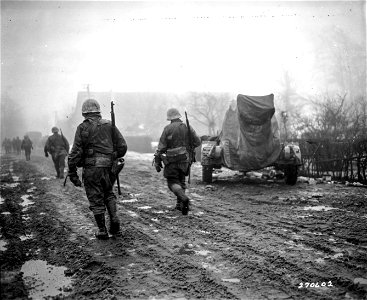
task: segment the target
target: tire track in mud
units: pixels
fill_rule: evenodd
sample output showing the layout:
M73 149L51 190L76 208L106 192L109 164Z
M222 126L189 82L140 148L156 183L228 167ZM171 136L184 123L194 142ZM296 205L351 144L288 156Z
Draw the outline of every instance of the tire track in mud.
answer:
M234 295L225 290L228 288L217 283L207 275L205 269L197 270L198 268L181 258L177 258L173 255L154 238L152 238L144 233L144 229L132 226L130 221L130 225L125 230L124 241L128 235L133 238L132 245L136 248L133 266L139 262L144 266L145 272L148 265L153 269L158 270L164 277L168 284L165 288L159 287L166 295L181 290L186 293L181 295L187 295L191 298L209 297L217 299L236 299ZM85 197L80 197L80 190L72 196L66 188L63 194L59 182L49 182L52 187L47 188L54 191L46 193L45 200L52 198L56 205L58 211L65 215L67 212L67 217L60 217L62 222L71 224L77 219L80 204L83 212L87 206L81 202L86 201ZM117 256L122 247L125 243L120 241L112 245L105 245L104 250L100 257L109 264L114 260L106 258L106 253L112 257ZM132 293L137 297L143 297L147 295L142 291L142 279L140 275L145 273L139 272L134 274L134 277L139 277L139 289ZM84 246L84 251L95 253L96 249L94 243L93 245L87 242ZM87 238L90 232L79 228L78 233ZM124 272L120 273L118 269L112 268L116 274L117 278L124 278ZM132 294L130 288L123 288L122 295ZM82 292L87 295L99 292L96 290L92 290L88 292ZM154 275L154 281L157 281L157 271ZM151 282L148 282L147 291L151 286ZM121 290L116 290L116 294L121 294ZM82 220L81 225L89 221ZM101 281L101 278L95 278L95 280ZM155 294L151 289L150 294ZM186 276L190 277L187 282ZM70 200L66 197L71 196ZM87 286L91 286L90 282ZM121 267L121 263L119 266L122 271ZM200 276L194 275L199 274Z
M189 193L193 201L192 210L187 217L172 209L175 203L174 195L169 192L162 174L156 174L148 162L129 161L120 177L120 181L123 186L123 195L118 197L118 212L123 224L123 237L101 242L92 238L95 225L84 190L75 188L69 182L64 189L60 180L40 181L41 176L53 174L52 163L37 159L30 164L36 164L40 173L33 176L43 193L39 194L47 209L51 213L55 228L49 233L43 231L42 245L51 245L50 251L45 248L41 252L42 257L48 257L51 261L67 264L77 280L75 284L73 299L147 299L151 297L166 299L182 298L189 299L344 299L346 291L357 300L367 293L352 281L354 277L362 277L363 272L367 271L364 258L367 251L361 246L354 245L360 253L334 259L325 259L324 263L316 263L315 259L336 253L339 248L344 251L348 249L344 244L346 237L341 233L337 244L327 240L329 230L321 228L317 232L326 235L322 236L312 234L319 224L332 224L332 228L345 232L341 210L334 217L331 212L312 213L312 218L296 218L301 201L285 203L273 197L280 197L285 193L291 197L300 198L309 192L304 186L291 188L273 184L271 189L262 185L219 182L213 184L214 190L193 180L200 177L194 173ZM298 289L299 281L332 280L334 287L327 289L316 288ZM58 246L47 240L50 234L60 234ZM35 224L42 227L44 217ZM340 220L340 225L335 224L334 220Z
M279 278L279 272L276 270L282 268L287 267L286 272L287 269L292 270L296 269L298 275L295 277L305 281L310 281L310 278L316 278L321 280L325 280L329 276L330 278L330 273L322 272L324 268L323 266L318 267L312 266L317 270L313 271L305 272L301 262L296 261L292 263L288 262L289 258L278 255L274 259L270 260L266 268L271 270L267 276L273 280ZM213 218L237 219L236 214L236 209L221 208L218 214L218 204L220 207L221 204L216 203L217 207L212 208L207 206L207 210L204 210L204 214ZM325 297L327 293L323 290L320 294L320 290L316 289L313 291L310 289L305 292L296 290L297 291L296 295L298 299L303 296L307 297L311 296L321 298ZM268 234L272 234L287 241L293 238L286 235L278 232L282 225L276 226L277 223L273 223L273 228L261 228ZM253 229L257 228L266 224L267 220L255 225L250 222L243 222L237 220L232 222L224 221L224 223L237 223L243 228L249 227ZM238 243L231 244L227 241L237 239L239 235L229 236L223 239L223 235L227 232L220 231L214 236L222 236L222 238L218 240L224 244L229 244L234 247L238 246ZM254 249L247 244L246 247L240 252L239 256L241 256L241 253L251 250L257 255L261 254L264 257L268 256L269 253L274 254L270 251L264 255L258 249ZM299 282L288 278L284 283L289 285L289 283L293 284L293 292L297 286ZM297 228L295 223L287 221L287 224L289 224L288 228L298 232L302 230ZM214 227L212 222L208 227L200 227L203 231L212 229ZM330 294L329 297L331 299L339 292L334 289ZM342 280L334 279L338 277L333 276L334 282L339 283L343 288ZM287 218L287 213L284 217L279 217L280 220L284 219L288 220L290 215L288 212L288 219ZM231 215L224 213L220 212L230 211ZM254 269L259 269L259 265L255 265ZM269 203L271 202L266 200L261 203ZM262 217L266 217L266 213L261 215ZM226 202L224 199L220 199L221 201ZM282 212L282 209L276 209L281 212ZM238 261L241 259L236 258L234 259ZM243 215L242 212L237 215ZM273 205L280 205L278 203ZM318 248L312 247L316 250ZM226 203L229 204L234 204L232 203ZM313 246L315 244L310 244ZM333 267L329 268L332 269ZM289 290L287 289L290 294Z

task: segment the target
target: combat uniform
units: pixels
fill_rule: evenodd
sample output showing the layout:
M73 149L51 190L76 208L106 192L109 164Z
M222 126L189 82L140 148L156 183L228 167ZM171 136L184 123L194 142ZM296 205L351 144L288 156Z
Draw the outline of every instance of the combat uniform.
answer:
M27 135L25 135L21 145L21 150L22 148L25 152L25 156L27 161L31 160L30 159L31 149L33 149L32 141L30 139Z
M67 140L64 136L58 134L58 128L54 127L52 129L53 135L48 138L44 147L44 152L46 157L48 157L48 153L50 153L52 158L57 175L56 177L59 178L64 178L65 159L69 151L69 144Z
M167 184L169 188L177 197L176 209L181 210L184 215L188 214L189 206L189 199L185 193L186 185L186 176L188 176L190 167L193 160L194 151L190 150L190 145L194 148L200 146L201 142L194 129L190 126L191 144L189 140L189 135L187 126L180 119L181 116L176 109L170 109L167 113L167 120L171 121L171 123L165 127L159 141L158 147L155 156L155 165L158 172L162 166L162 159L165 165L163 174L167 181Z
M102 119L99 110L99 105L94 99L97 109L93 110L87 108L83 110L84 122L78 126L75 135L73 146L68 158L69 176L71 181L77 186L82 186L77 174L77 167L83 167L82 177L87 197L89 201L90 209L93 213L99 230L95 237L102 239L108 238L107 230L105 226L105 209L107 208L110 218L110 234L118 234L120 230L120 223L117 216L116 197L113 191L113 185L118 175L113 173L112 169L114 160L123 157L128 149L125 140L120 132L116 127L114 131L110 121ZM115 137L113 141L113 132Z

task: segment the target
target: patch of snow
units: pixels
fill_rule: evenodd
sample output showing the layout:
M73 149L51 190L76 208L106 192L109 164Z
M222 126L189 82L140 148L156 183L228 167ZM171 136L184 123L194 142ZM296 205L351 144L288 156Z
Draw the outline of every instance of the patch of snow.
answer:
M307 210L320 211L326 211L336 209L338 208L329 207L325 206L306 206L308 207L304 207L303 210Z

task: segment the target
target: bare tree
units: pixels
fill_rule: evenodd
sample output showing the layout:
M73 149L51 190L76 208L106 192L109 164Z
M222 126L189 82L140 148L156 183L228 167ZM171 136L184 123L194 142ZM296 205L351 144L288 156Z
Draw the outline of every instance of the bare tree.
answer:
M297 90L295 83L289 71L285 70L282 74L280 82L281 88L279 92L276 100L278 109L278 120L280 120L280 132L281 140L286 140L295 138L298 134L294 131L297 123L298 115L299 110L304 106L306 102L306 98L300 95Z
M203 125L206 126L208 134L212 136L216 135L222 123L225 113L229 106L230 100L229 94L225 93L220 93L216 94L212 93L203 93L191 92L187 97L181 104L182 105L187 106L190 111L190 115L194 120Z
M366 50L365 39L361 41L354 41L350 35L337 26L333 26L321 33L317 44L315 45L318 50L317 62L319 62L315 69L320 71L317 76L323 80L326 78L326 89L330 91L332 90L342 94L347 93L348 100L351 102L360 97L366 97Z

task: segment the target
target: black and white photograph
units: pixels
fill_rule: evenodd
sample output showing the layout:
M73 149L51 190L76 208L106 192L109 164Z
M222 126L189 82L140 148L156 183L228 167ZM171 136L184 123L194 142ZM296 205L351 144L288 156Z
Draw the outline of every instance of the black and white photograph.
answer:
M216 300L227 299L250 300L367 300L367 108L366 1L252 0L233 1L173 0L169 1L69 0L1 0L1 4L0 255L0 299L141 300Z

